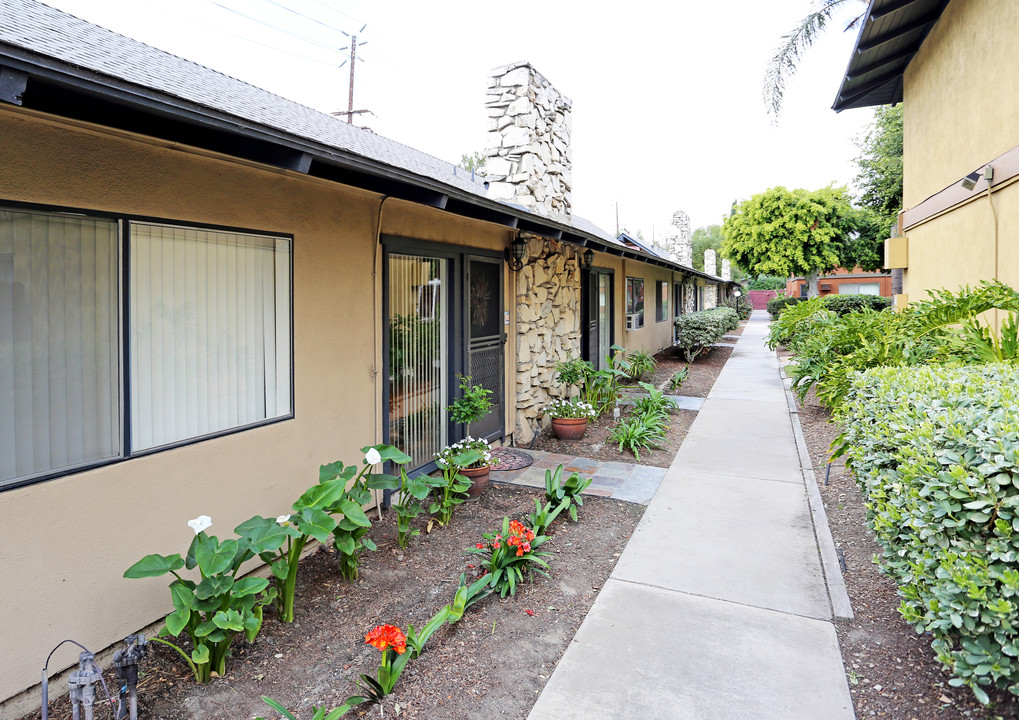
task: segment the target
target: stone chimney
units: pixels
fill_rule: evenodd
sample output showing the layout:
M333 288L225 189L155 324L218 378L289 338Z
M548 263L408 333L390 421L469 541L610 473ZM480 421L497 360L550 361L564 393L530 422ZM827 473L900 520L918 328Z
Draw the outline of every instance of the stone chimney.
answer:
M570 148L572 101L560 93L527 62L519 62L492 70L489 78L486 105L489 121L485 171L489 183L488 197L516 204L553 219L568 221L571 215L572 155Z
M674 212L671 226L666 235L666 243L670 260L691 268L693 255L692 244L692 237L689 216L682 210Z
M718 271L716 259L716 250L708 248L704 252L704 272L713 275L718 275Z
M723 280L730 281L732 280L731 263L730 259L725 258L721 258L721 274L720 276Z

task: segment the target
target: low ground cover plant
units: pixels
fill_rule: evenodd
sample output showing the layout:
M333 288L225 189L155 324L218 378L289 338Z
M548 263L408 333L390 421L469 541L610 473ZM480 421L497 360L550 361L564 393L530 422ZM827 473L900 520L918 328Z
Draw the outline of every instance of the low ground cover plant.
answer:
M683 382L687 379L689 372L687 368L680 368L670 379L668 385L669 390L674 392L679 390Z
M549 554L536 549L549 538L542 535L536 535L533 530L519 522L505 517L500 532L485 533L482 541L465 551L479 556L489 586L502 597L515 594L517 586L532 572L547 576L546 570L549 566L545 558Z
M882 550L880 565L899 585L902 615L921 633L930 633L937 656L953 674L952 685L968 685L980 702L988 703L987 686L1019 693L1019 479L1019 368L1001 362L981 365L873 368L854 377L847 398L834 415L843 429L837 454L844 452L866 500L868 522Z
M682 351L687 362L692 362L703 349L721 340L726 333L737 328L739 324L739 318L737 312L731 308L720 307L707 310L684 314L675 319L675 346Z
M627 373L632 380L639 382L649 375L653 374L657 367L657 362L651 354L647 352L644 347L639 350L627 351L625 356L628 367Z

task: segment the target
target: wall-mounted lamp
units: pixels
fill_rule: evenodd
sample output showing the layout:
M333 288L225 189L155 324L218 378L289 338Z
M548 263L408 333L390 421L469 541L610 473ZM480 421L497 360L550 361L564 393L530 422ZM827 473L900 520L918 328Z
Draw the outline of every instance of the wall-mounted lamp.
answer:
M593 266L594 255L593 250L587 249L583 254L583 266L585 270L591 270Z
M961 184L964 189L971 192L975 187L977 182L982 178L990 185L994 176L993 166L987 165L979 171L975 171L969 174L962 180Z
M507 258L511 270L518 271L523 268L523 262L526 256L527 250L527 241L517 236L512 242L511 246L507 251Z

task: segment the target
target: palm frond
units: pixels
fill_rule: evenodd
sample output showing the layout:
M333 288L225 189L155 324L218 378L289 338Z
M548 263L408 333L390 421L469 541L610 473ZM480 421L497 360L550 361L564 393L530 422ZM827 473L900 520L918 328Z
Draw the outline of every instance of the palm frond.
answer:
M805 16L796 26L783 36L780 43L766 67L763 90L763 96L768 113L772 116L773 122L777 122L781 112L784 94L788 80L795 74L803 54L814 42L827 26L837 7L849 0L817 0L814 9Z

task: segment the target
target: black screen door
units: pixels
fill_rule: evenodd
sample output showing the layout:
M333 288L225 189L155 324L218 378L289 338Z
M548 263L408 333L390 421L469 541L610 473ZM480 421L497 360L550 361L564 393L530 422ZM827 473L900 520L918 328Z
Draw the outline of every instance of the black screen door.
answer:
M503 436L505 411L503 348L506 339L502 301L503 290L502 281L503 263L498 259L492 258L470 257L467 263L467 276L465 286L467 341L467 373L475 383L491 391L492 411L484 418L472 424L469 431L472 436L492 439Z

